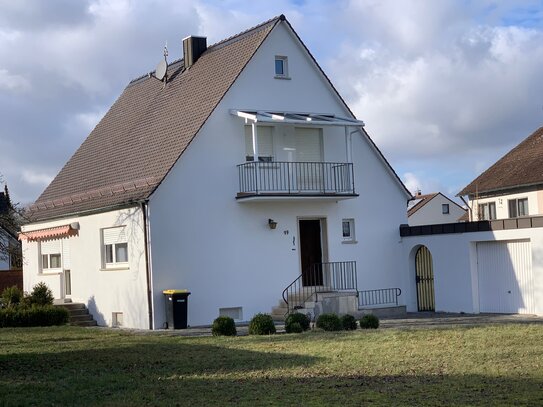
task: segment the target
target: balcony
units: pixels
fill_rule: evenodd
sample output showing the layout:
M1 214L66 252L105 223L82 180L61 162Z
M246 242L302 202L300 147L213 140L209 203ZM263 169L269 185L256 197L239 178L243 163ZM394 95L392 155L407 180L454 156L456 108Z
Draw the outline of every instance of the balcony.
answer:
M239 191L236 197L239 200L270 200L299 198L304 199L332 199L336 200L353 198L359 196L355 193L353 163L303 162L257 161L259 162L248 162L238 165Z

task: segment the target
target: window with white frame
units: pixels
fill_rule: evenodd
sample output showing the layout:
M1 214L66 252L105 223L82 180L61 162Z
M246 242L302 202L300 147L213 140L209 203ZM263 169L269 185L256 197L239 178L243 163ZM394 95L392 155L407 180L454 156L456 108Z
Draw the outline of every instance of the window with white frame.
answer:
M528 200L527 198L524 198L520 199L516 199L508 200L509 212L509 217L512 218L524 216L528 216L529 213L528 208Z
M272 137L273 127L271 126L257 126L257 137L258 151L259 161L269 162L273 161L273 135ZM254 161L253 145L252 130L252 126L245 126L245 135L246 157L246 161Z
M343 242L355 242L355 234L354 219L350 218L352 219L343 219L342 222L342 236Z
M57 272L61 270L62 266L62 245L60 240L49 240L40 242L41 264L41 270L44 272Z
M494 202L488 202L490 203L479 204L478 207L478 220L492 220L496 219L496 203Z
M119 227L115 227L102 229L102 239L103 245L102 249L103 253L103 263L106 268L124 268L128 267L128 242L126 234L126 226L121 226Z
M275 77L278 78L288 78L288 58L285 56L275 56Z

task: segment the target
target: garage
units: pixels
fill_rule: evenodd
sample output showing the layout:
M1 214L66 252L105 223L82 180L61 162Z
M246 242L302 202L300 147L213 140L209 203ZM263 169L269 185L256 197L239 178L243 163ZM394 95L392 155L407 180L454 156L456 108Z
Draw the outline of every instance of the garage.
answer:
M516 240L514 241L489 241L476 243L477 255L478 288L480 312L499 313L513 313L530 314L535 313L534 300L534 287L532 269L531 240Z

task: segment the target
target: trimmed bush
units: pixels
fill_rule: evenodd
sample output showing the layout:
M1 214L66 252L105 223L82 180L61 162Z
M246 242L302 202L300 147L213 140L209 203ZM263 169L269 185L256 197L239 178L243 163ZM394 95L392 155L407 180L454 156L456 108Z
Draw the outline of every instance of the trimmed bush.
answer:
M303 331L307 331L310 327L310 319L305 314L299 313L292 313L287 316L285 323L285 329L287 333L298 332L291 329L293 324L299 324Z
M359 322L362 329L377 329L379 326L379 321L378 317L372 314L367 314L361 318Z
M53 304L54 298L52 292L46 284L42 282L40 282L33 287L33 289L28 298L29 303L33 305L41 305L39 306L51 305Z
M340 331L342 328L341 319L335 314L332 313L326 314L327 313L319 315L317 319L316 324L317 327L322 329L326 331Z
M68 310L62 307L57 307L50 305L45 306L35 306L27 308L20 307L16 308L10 308L0 309L0 327L20 327L43 326L62 325L67 323L69 319L69 315Z
M16 286L7 287L3 290L0 301L1 301L3 307L14 307L20 304L24 297L24 293Z
M286 332L289 333L300 333L304 332L304 330L302 326L299 322L293 322L290 324L289 331Z
M251 320L249 326L249 335L262 335L275 334L276 330L275 325L272 318L269 314L257 313Z
M357 322L354 316L347 314L346 314L341 317L341 323L344 330L356 330L357 328Z
M214 320L212 326L212 336L236 336L237 332L234 320L230 317L226 316L220 316Z

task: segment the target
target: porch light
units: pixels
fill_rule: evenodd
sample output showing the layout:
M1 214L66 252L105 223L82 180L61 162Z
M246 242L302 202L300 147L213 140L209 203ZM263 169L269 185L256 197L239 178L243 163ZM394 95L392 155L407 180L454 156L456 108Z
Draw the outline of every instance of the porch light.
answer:
M273 230L276 229L277 225L277 222L270 218L269 220L268 218L268 224L269 228Z

